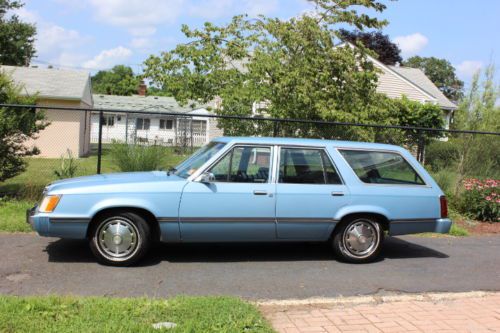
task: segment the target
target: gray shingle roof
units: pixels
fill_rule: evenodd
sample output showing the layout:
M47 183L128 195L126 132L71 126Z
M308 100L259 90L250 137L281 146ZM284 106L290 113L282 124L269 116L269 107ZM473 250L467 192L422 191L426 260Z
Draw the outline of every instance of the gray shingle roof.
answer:
M37 94L41 97L51 99L80 100L84 100L87 104L91 105L92 101L88 100L91 96L85 96L87 91L87 95L90 88L90 76L89 72L80 70L67 70L29 67L0 66L0 70L9 74L15 82L22 85L25 93L31 95Z
M98 94L93 94L94 108L99 109L119 109L143 111L162 112L197 113L202 111L206 111L204 106L197 105L196 107L192 107L189 105L182 106L172 97L150 96L140 96L138 95L128 96L106 95Z
M434 97L442 108L451 109L456 109L457 107L454 103L450 101L420 69L407 67L397 66L387 66L390 68L401 76L410 81L429 94Z

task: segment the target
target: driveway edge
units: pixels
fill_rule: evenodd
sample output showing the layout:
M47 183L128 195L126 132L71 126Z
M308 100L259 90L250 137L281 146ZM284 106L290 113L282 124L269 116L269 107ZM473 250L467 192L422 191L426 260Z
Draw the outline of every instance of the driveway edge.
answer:
M472 291L470 292L434 292L409 294L387 295L377 295L342 297L342 296L331 298L316 297L312 298L302 299L272 300L274 299L264 300L259 300L252 303L258 306L288 307L299 306L333 305L350 305L373 304L377 304L393 302L416 301L431 301L435 302L440 301L455 300L471 298L480 298L500 294L500 292L494 291Z

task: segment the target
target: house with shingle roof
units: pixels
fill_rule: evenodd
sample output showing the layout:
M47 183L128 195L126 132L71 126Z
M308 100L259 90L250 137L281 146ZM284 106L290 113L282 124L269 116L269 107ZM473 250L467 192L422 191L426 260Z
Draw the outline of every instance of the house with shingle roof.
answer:
M391 98L401 98L404 96L411 100L423 103L430 103L439 105L443 112L445 127L449 128L450 123L453 113L457 108L456 104L450 101L428 77L420 69L400 66L391 66L385 65L371 57L368 57L380 71L377 84L377 92L382 93Z
M210 140L223 134L217 126L217 120L203 116L212 113L207 110L208 106L194 106L194 102L182 107L173 97L146 96L145 89L138 89L138 95L128 96L105 95L99 94L93 95L94 109L110 110L108 112L104 111L103 118L102 139L104 143L109 143L115 140L126 142L144 144L156 144L177 146L192 142L193 146L201 146ZM99 112L93 112L91 120L91 142L98 143L99 130ZM147 114L141 113L122 113L115 111L120 109L132 111L151 112ZM181 115L170 115L166 113L176 113Z
M10 75L14 82L22 87L22 94L36 96L36 104L42 106L70 107L87 108L88 112L48 109L44 111L47 119L50 123L44 130L40 132L35 142L29 142L28 145L36 145L40 150L40 156L58 158L69 150L76 156L86 156L90 150L90 110L93 106L93 100L91 90L90 74L86 71L65 70L45 68L30 67L0 66L0 71Z

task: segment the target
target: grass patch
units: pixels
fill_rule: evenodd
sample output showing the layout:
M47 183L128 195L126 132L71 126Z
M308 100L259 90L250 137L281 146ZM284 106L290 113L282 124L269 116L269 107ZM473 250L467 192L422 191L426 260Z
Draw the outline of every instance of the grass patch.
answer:
M454 222L451 227L450 232L449 230L449 235L460 237L462 237L469 236L469 232L464 228L459 225L455 222Z
M25 211L33 206L33 202L12 200L0 200L0 232L28 232L32 231L30 226L25 222Z
M12 196L33 201L38 201L44 187L49 183L57 179L53 171L60 169L61 161L59 158L33 158L26 158L27 164L26 171L0 184L0 196L5 195ZM87 157L75 159L78 166L75 176L79 176L92 175L96 173L97 159L96 155ZM167 170L184 160L189 155L180 155L175 153L172 148L165 148L165 157L162 164L162 169ZM102 173L106 173L119 172L119 170L113 162L109 154L106 150L102 157Z
M176 328L159 331L166 332L274 332L255 307L239 299L231 297L178 297L167 300L136 298L121 299L115 298L93 297L88 298L76 297L28 297L0 296L0 332L61 332L159 332L151 327L153 323L169 321L176 323Z

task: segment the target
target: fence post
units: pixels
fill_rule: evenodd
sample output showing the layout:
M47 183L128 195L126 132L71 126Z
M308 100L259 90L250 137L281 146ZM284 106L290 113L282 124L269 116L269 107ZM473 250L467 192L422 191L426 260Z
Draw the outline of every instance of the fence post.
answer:
M103 117L103 113L102 109L99 113L99 124L98 139L98 143L97 162L97 174L100 174L101 172L101 168L102 148L102 137Z
M279 133L279 124L276 120L274 123L273 130L273 137L277 137Z
M417 156L417 160L421 163L425 162L424 161L424 155L425 143L425 139L423 133L423 131L419 130L418 133L418 137Z
M193 151L193 118L191 115L190 122L190 142L191 154Z

